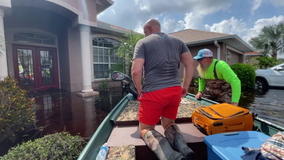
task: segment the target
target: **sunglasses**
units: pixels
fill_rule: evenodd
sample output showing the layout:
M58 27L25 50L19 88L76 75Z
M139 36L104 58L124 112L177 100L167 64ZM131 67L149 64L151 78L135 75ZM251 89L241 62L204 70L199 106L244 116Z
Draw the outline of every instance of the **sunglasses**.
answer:
M206 58L199 58L201 59L197 59L197 60L199 63L204 59Z

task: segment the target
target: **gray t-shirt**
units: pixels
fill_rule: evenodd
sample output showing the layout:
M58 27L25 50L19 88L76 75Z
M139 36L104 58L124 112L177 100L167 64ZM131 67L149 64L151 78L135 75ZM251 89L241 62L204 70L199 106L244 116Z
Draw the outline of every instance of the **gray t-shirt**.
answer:
M180 59L182 53L189 51L186 45L179 39L168 35L164 33L155 33L138 41L135 47L134 55L133 59L138 58L142 58L145 60L144 65L144 79L143 83L142 92L149 92L170 87L177 86L181 86L181 79L179 71Z

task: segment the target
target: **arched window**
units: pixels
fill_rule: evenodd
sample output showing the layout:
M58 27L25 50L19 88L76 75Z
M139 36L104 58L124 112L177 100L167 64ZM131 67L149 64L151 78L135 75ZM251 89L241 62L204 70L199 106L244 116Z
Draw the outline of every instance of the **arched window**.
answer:
M56 38L52 36L40 33L26 32L18 32L20 33L15 33L14 36L14 41L19 42L38 43L36 44L56 45Z
M113 47L118 44L119 44L119 42L115 40L107 38L94 38L93 41L93 55L94 79L110 78L110 76L109 69L115 64L123 61L123 58L119 58L119 57L117 54L113 53Z

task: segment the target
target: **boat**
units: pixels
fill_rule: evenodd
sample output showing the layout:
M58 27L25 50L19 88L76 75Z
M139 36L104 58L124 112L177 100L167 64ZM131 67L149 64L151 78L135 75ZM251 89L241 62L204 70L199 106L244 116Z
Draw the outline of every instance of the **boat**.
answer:
M134 159L138 160L142 159L153 160L157 159L154 153L148 148L140 137L138 126L138 119L129 119L124 121L122 117L125 119L130 118L124 115L127 109L139 104L136 91L132 79L120 72L114 72L112 76L112 80L121 80L126 81L125 90L129 92L113 109L103 121L95 132L78 158L78 160L91 160L95 159L101 147L105 143L107 143L109 147L108 159L117 159L116 156L123 157L119 159ZM198 130L192 123L190 114L186 116L177 117L176 122L182 132L185 139L188 145L195 153L198 159L203 160L207 159L207 147L204 140L205 135ZM254 129L267 135L271 136L280 131L284 131L284 128L260 118L256 115L254 119ZM194 94L189 93L184 97L182 99L182 104L189 106L194 106L186 103L194 103L195 107L204 106L208 106L219 103L205 98L198 99L197 101ZM161 133L163 133L163 129L159 121L155 129Z

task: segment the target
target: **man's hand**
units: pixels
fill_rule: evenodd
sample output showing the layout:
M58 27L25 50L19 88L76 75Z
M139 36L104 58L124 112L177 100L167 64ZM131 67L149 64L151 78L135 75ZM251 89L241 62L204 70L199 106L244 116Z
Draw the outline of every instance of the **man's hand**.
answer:
M188 93L188 89L186 88L182 88L182 97L183 97Z
M198 92L198 93L195 97L196 99L200 99L202 96L202 92Z
M232 105L238 106L238 103L234 102L231 102Z
M137 91L139 97L142 91L142 85L140 88L137 88Z

